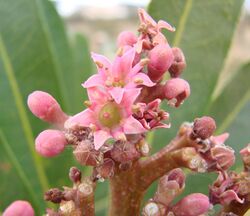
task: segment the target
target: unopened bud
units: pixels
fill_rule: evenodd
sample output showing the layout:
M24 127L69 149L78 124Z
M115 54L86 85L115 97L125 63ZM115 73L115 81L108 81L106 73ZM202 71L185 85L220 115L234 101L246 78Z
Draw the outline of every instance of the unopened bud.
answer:
M209 210L210 206L209 200L208 197L202 194L198 193L194 193L187 196L182 199L176 204L172 207L172 210L175 216L196 216L204 214Z
M180 168L178 168L171 171L166 175L160 178L160 180L158 186L157 191L154 197L154 201L158 203L160 203L166 206L168 206L175 198L177 196L182 192L185 186L185 176L183 172Z
M3 213L2 216L34 216L35 214L33 209L30 203L26 201L20 200L16 201L15 201L8 206Z
M44 196L44 200L53 202L54 203L60 203L64 198L63 192L57 188L52 188L54 189L51 189L46 192L45 192Z
M174 54L174 59L172 64L170 68L169 67L169 72L172 78L173 77L179 77L183 71L186 67L186 64L185 57L181 49L177 47L173 47L175 48L172 48L173 56Z
M137 39L136 35L132 32L128 31L124 31L120 33L118 37L117 42L118 47L129 46L133 46L137 41Z
M64 149L67 143L64 133L58 130L53 130L49 129L42 132L38 135L35 141L35 145L36 151L40 154L45 157L52 157L57 155L61 153Z
M82 141L82 143L77 146L73 153L77 161L82 165L92 166L96 166L100 163L102 162L103 158L103 154L99 151L95 150L91 142L86 140L87 141Z
M115 164L113 160L109 158L106 158L102 164L97 167L96 166L96 170L97 172L100 177L106 179L112 177L114 174Z
M227 170L228 169L234 164L235 160L234 150L233 149L228 147L224 145L219 145L221 146L216 146L212 148L211 149L211 156L216 162L217 169L218 168L223 170Z
M165 97L168 101L169 99L169 105L177 107L182 104L182 103L185 99L189 97L190 93L190 87L188 83L188 82L183 79L179 78L173 78L169 80L168 80L165 85L164 88Z
M165 215L166 208L160 204L153 202L149 201L145 206L143 209L142 214L144 216L160 216Z
M167 44L160 44L156 46L149 52L148 75L149 76L151 80L155 82L160 80L164 74L169 68L173 62L174 58L171 47Z
M216 124L213 118L212 118L208 116L203 116L203 117L195 119L193 127L193 133L194 137L200 138L204 140L210 137L211 137L214 132L216 128Z
M29 108L33 114L42 120L51 123L60 125L64 123L68 117L67 116L62 110L60 106L56 100L49 94L45 92L41 91L35 91L29 95L28 98L27 103Z
M69 177L72 182L76 183L81 181L81 171L76 167L71 167L69 173Z
M117 141L114 145L111 151L111 155L112 159L116 161L116 162L120 162L122 163L137 159L138 158L140 157L140 153L137 150L134 144L131 143L127 141L126 142L122 141Z

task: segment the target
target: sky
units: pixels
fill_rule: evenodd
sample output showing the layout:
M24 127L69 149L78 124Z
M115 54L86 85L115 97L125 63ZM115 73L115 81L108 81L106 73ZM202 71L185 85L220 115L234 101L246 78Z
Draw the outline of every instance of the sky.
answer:
M92 6L106 8L104 7L109 7L126 3L128 5L134 5L140 7L144 7L151 1L149 0L51 0L54 1L57 3L57 8L59 12L62 16L68 16L72 14L79 6ZM250 12L250 0L245 0L245 6L248 12L249 14Z

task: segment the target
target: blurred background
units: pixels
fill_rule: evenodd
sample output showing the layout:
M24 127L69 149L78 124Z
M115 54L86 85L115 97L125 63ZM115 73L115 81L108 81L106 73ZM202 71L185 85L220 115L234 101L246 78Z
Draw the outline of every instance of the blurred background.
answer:
M25 199L30 201L35 208L38 216L43 214L46 205L42 200L44 191L52 187L59 187L70 184L68 177L68 169L74 165L79 167L73 157L71 148L66 149L64 153L55 158L45 159L39 156L34 150L34 138L43 130L51 126L42 122L31 114L26 105L26 99L29 93L37 89L49 92L58 100L64 110L71 114L76 113L84 109L82 103L86 98L86 93L79 84L96 71L88 52L93 51L113 58L116 51L116 38L121 31L126 30L136 32L138 24L137 7L147 8L155 19L165 19L178 28L179 21L183 14L184 0L36 0L0 0L0 213L11 202L17 199ZM208 1L192 0L193 4L186 22L186 27L177 45L183 49L187 60L187 69L184 73L184 78L190 82L192 94L182 107L176 111L164 106L170 112L172 128L167 131L161 130L150 137L150 143L153 147L152 152L156 151L164 146L175 134L180 124L184 121L192 121L195 117L207 114L216 118L218 128L217 133L229 131L231 136L227 143L235 149L238 157L238 152L250 139L249 127L250 89L250 0L212 0ZM188 178L185 194L192 192L208 193L207 185L211 183L215 175L191 174ZM106 215L108 206L108 181L98 184L96 195L96 211L98 216ZM166 33L171 45L175 40L175 34ZM155 189L155 183L147 194L145 200L152 196ZM239 158L234 168L239 170L240 164ZM85 175L89 174L89 168L83 168Z

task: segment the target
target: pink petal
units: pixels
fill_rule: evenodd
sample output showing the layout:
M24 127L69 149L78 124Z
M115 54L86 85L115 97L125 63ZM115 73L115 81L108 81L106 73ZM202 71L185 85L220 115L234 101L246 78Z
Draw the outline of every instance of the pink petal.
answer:
M146 132L145 128L141 125L142 124L133 117L131 116L125 120L123 125L124 133L127 134L135 134L142 133Z
M156 26L156 22L154 20L144 9L140 8L139 7L138 12L139 18L142 23L151 24L152 26Z
M107 131L101 130L97 130L99 131L94 132L94 145L96 150L97 150L104 144L107 139L111 138L110 132L109 134Z
M222 134L217 136L213 136L210 138L213 143L217 145L224 144L227 139L228 139L229 135L229 133L224 133Z
M98 63L101 63L103 66L103 68L107 68L110 69L111 67L111 63L105 56L98 54L92 52L91 55L92 58L95 63L97 63L97 67L100 68L98 65Z
M141 80L143 81L142 85L144 85L150 87L154 86L156 84L152 82L148 76L144 73L139 73L137 74L133 77L134 82L135 81L137 80Z
M94 114L95 114L92 110L88 109L85 110L71 117L65 122L64 127L67 128L71 128L75 126L89 127L91 123L92 124L95 124L96 120L95 121Z
M139 95L141 91L141 88L133 88L131 89L125 89L122 100L120 104L122 105L129 110L133 109L132 108L132 106L135 101Z
M121 57L119 56L116 57L113 64L112 71L114 78L119 78L117 79L123 80L128 76L131 71L132 67L132 64L134 60L135 56L135 48L130 48L129 50L124 53Z
M103 104L107 102L110 98L110 96L106 90L102 88L98 87L92 87L87 89L88 95L89 98L91 102L99 104Z
M222 206L223 205L227 205L229 204L234 200L242 204L244 203L244 199L240 199L235 191L231 190L227 190L229 191L225 191L220 197Z
M117 87L113 87L110 91L109 89L109 93L110 93L112 97L118 105L119 104L120 104L122 100L124 92L124 88Z
M85 88L88 88L97 86L101 86L104 85L104 79L106 78L98 74L94 74L96 75L93 75L86 81L81 85Z
M165 21L161 20L159 20L158 23L157 28L158 26L158 30L161 30L163 28L168 30L172 32L174 32L176 30L175 27L171 26L170 24Z

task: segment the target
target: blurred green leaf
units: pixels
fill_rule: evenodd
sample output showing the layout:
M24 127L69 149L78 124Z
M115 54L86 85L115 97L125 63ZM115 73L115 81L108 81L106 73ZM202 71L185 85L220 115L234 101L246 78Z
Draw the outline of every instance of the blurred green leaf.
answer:
M217 124L217 133L219 134L226 130L230 125L244 106L250 99L250 87L249 83L250 77L250 63L242 67L235 75L219 96L213 101L209 110L207 113L215 119Z
M83 107L81 103L81 97L84 101L84 92L80 84L91 72L91 67L77 64L80 58L85 62L89 62L89 57L87 45L78 38L76 42L77 52L71 46L66 36L63 24L52 3L48 1L38 0L21 0L17 1L13 0L6 1L0 0L0 96L1 100L0 113L1 142L0 149L0 185L1 183L0 193L2 197L0 205L4 208L12 201L18 199L25 199L30 201L35 207L35 203L40 203L36 211L39 216L44 212L43 192L49 188L49 182L52 187L69 184L68 175L68 169L74 164L74 160L72 156L72 149L66 149L64 153L56 158L43 160L34 150L34 136L49 126L36 118L28 111L26 104L26 99L29 93L35 90L41 90L46 91L53 95L59 102L65 111L71 113L79 112ZM35 192L35 198L32 194L29 188L32 188ZM26 180L30 180L28 184Z
M185 1L179 0L169 0L165 1L153 0L149 6L149 13L157 20L161 19L168 21L177 28L175 33L165 33L171 45L181 47L186 57L187 64L187 68L184 72L183 77L190 83L191 89L191 95L180 108L174 109L165 107L170 113L172 127L168 130L163 130L156 134L156 137L152 143L156 143L155 148L158 149L165 145L175 134L180 124L184 121L192 121L194 118L202 115L211 101L211 97L217 82L220 72L224 65L225 59L231 43L235 27L238 21L243 1L233 0L224 0L220 1L214 0L209 1L189 0Z

